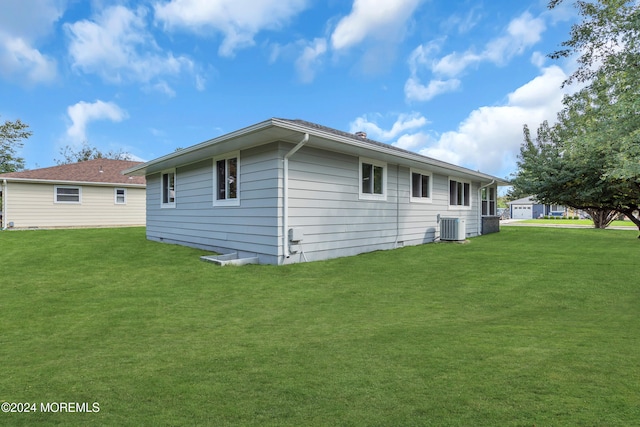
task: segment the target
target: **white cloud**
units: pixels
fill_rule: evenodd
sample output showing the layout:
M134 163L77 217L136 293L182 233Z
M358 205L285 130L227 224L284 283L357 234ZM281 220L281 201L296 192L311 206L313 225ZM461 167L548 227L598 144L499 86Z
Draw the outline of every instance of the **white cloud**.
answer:
M534 18L528 11L511 21L507 27L504 35L487 42L483 50L477 53L473 48L463 52L452 52L438 59L432 56L441 49L442 40L433 41L425 45L420 45L413 51L408 60L410 75L405 85L405 96L407 100L422 101L427 101L440 94L457 90L461 83L458 77L464 73L466 69L482 62L488 62L498 65L503 65L517 55L522 54L525 50L538 42L546 28L544 21L540 18ZM426 86L422 84L419 75L422 70L426 70L434 76Z
M406 23L418 6L421 0L354 0L351 13L339 21L331 37L331 42L333 49L339 50L348 48L358 44L368 37L372 37L382 40L396 36L404 31Z
M505 105L479 108L471 112L469 116L461 122L457 130L446 132L439 137L434 145L420 149L421 154L480 170L499 176L505 176L512 171L522 140L522 128L525 123L535 129L543 121L555 122L557 112L561 110L564 93L560 88L567 74L557 66L552 66L542 70L543 73L508 95L508 99Z
M177 75L184 70L191 70L194 64L187 58L182 56L176 57L171 54L162 52L146 28L146 10L141 7L134 11L122 6L114 6L103 10L94 20L84 20L64 25L70 40L69 51L74 67L86 73L96 73L106 81L116 83L132 81L148 83L160 76L169 75ZM167 83L157 85L162 92L172 92Z
M365 115L357 118L350 124L350 132L354 133L359 131L363 131L367 133L368 138L384 142L390 141L406 131L418 129L423 127L430 122L416 111L408 114L399 114L389 130L384 130L377 124L375 119L371 119Z
M450 31L452 29L456 30L458 33L463 34L468 32L477 25L482 15L478 11L481 7L475 7L467 12L465 16L453 15L446 20L442 25L446 32Z
M42 52L37 48L38 42L48 36L53 30L53 25L62 15L66 6L66 0L23 0L3 3L0 18L0 74L5 78L11 78L31 84L44 83L54 80L57 74L57 64L55 60Z
M18 38L3 37L0 33L0 74L7 78L15 77L29 84L44 83L49 82L54 80L57 74L57 64L55 60L43 54L38 50L30 46L24 39Z
M202 91L206 90L206 78L203 76L199 74L198 73L195 77L195 85L197 90L202 92Z
M222 33L224 37L219 49L219 54L223 56L232 56L236 50L253 45L255 35L261 31L279 29L291 18L306 8L308 1L303 0L172 0L168 2L159 2L154 5L156 20L163 22L166 28L179 28L200 33L205 33L211 30Z
M480 57L485 60L501 65L516 55L522 54L525 49L534 45L541 39L542 33L547 29L543 19L539 18L534 18L529 12L525 12L520 16L511 21L508 26L506 35L489 42Z
M437 135L428 130L429 121L418 112L396 115L393 124L387 127L378 123L388 118L381 115L359 117L350 124L350 132L365 131L370 138L384 142L440 160L478 170L498 176L505 177L514 171L515 163L523 138L522 129L524 124L535 130L545 119L551 123L555 122L557 112L561 110L563 97L568 90L561 89L562 82L566 79L567 73L557 66L551 66L541 70L540 75L508 94L504 105L494 106L483 106L473 111L459 125L457 129Z
M88 124L93 121L100 120L109 120L115 122L119 122L129 117L127 113L114 103L97 100L96 102L90 103L82 101L68 107L67 112L72 124L67 130L67 136L73 143L78 144L82 143L86 141L86 129Z
M411 134L405 134L399 137L392 145L406 150L410 150L414 151L420 147L423 147L432 143L433 143L433 137L425 132L421 131Z
M435 79L430 81L427 86L423 85L417 77L410 77L405 84L405 96L407 100L424 102L429 100L440 94L455 91L460 87L461 83L459 79L441 80Z
M0 15L0 27L4 33L9 34L17 38L21 38L30 42L40 39L49 35L53 29L53 25L62 15L66 7L67 0L22 0L18 1L2 1L2 12Z
M313 81L316 72L321 62L321 58L327 52L327 43L325 38L316 38L314 41L306 45L303 49L302 53L296 61L296 68L301 81L307 83Z
M542 68L546 62L547 56L542 53L537 51L532 54L531 59L531 63L537 67L538 68Z

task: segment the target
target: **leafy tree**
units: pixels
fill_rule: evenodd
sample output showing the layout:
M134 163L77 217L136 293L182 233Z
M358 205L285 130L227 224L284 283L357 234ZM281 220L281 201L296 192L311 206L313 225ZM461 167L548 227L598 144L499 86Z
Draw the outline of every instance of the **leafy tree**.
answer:
M636 0L599 0L591 1L575 0L574 4L584 20L572 28L570 39L562 44L564 49L550 55L555 58L577 54L579 67L564 84L579 82L585 86L576 93L563 99L564 109L558 114L558 123L551 127L546 123L540 125L535 143L531 138L529 130L525 127L525 139L519 158L519 170L513 185L520 190L537 195L541 202L562 204L590 212L597 227L604 227L618 212L626 214L640 229L640 220L634 214L640 207L640 10ZM550 7L555 7L564 0L550 0Z
M610 138L615 138L619 144L619 149L608 167L607 173L623 178L631 179L640 176L640 6L636 0L600 0L594 1L576 0L574 4L582 18L582 22L573 26L570 39L563 43L563 49L554 52L550 57L557 58L578 55L578 68L564 84L570 84L575 81L590 84L592 93L605 91L612 101L606 109L602 108L600 113L609 116L607 133ZM592 143L597 143L599 133L584 136ZM549 7L553 8L566 0L550 0Z
M59 152L64 158L55 160L58 165L73 163L96 159L132 160L131 155L121 150L104 152L100 151L97 147L91 146L85 141L80 148L76 149L69 145L62 148Z
M24 146L23 140L29 138L33 133L27 129L30 127L19 119L15 121L5 121L0 127L0 173L14 172L24 169L25 162L23 158L17 156L17 151Z
M531 137L528 127L524 127L524 143L520 150L518 174L513 181L514 187L523 193L534 194L541 203L562 205L585 211L590 215L596 228L604 228L617 216L618 200L622 199L620 192L624 193L626 186L622 183L613 183L602 178L602 168L605 157L596 151L588 152L572 146L566 140L561 140L562 130L560 125L550 127L546 121L538 129L535 142Z

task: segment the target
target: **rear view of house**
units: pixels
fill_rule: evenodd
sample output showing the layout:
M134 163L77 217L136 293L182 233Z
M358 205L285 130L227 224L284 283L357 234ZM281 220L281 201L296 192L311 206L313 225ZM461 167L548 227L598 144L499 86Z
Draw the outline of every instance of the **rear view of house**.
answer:
M97 159L82 162L25 171L0 174L0 179L2 198L2 228L17 228L89 227L145 225L145 177L127 177L122 174L123 170L141 164L139 162L105 159Z
M371 251L432 242L443 237L457 239L499 230L496 212L497 186L507 184L498 178L426 157L366 138L365 134L350 134L301 120L271 119L131 168L124 173L147 177L147 237L152 240L191 246L258 259L261 263L278 264L327 259ZM446 237L442 234L453 227Z

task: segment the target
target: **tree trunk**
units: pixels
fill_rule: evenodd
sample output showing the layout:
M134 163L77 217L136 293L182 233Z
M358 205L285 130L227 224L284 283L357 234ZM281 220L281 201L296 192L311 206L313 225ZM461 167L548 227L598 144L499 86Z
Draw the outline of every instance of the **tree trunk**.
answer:
M629 209L625 209L627 210L622 210L619 212L627 216L638 228L640 233L640 217L637 217L633 214L636 212L640 212L639 210ZM639 240L640 238L640 234L638 236Z
M585 210L591 217L595 228L602 229L606 228L615 218L618 213L617 211L608 209L587 209Z

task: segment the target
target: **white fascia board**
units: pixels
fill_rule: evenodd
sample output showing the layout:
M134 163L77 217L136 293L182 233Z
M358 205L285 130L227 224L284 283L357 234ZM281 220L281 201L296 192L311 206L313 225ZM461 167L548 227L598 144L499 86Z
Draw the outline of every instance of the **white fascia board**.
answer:
M46 184L56 185L95 186L117 187L138 188L146 188L145 184L112 183L99 182L81 181L59 180L33 179L34 178L2 178L6 179L7 183L15 182L16 183L23 183Z

